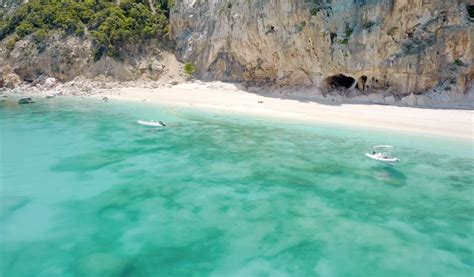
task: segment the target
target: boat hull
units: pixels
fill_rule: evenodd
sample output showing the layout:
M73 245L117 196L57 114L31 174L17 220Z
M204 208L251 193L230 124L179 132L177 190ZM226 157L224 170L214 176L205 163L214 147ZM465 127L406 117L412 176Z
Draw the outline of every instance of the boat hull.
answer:
M397 158L390 158L382 157L378 155L375 155L367 153L365 155L369 158L386 164L393 165L399 162L400 160Z
M164 127L165 125L161 124L163 123L152 121L148 121L138 120L137 123L141 125L153 127Z

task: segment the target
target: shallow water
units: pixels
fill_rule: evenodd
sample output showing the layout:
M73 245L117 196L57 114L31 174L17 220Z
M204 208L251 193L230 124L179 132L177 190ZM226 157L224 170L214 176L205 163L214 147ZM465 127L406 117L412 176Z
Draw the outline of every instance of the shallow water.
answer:
M1 204L0 263L2 276L382 276L472 276L474 269L473 247L474 241L473 147L470 141L418 136L372 130L262 119L137 103L56 98L29 105L19 105L10 101L0 103ZM364 153L372 144L394 144L402 161L397 167L386 166L365 158ZM168 127L160 131L135 124L137 119L156 119L167 121Z

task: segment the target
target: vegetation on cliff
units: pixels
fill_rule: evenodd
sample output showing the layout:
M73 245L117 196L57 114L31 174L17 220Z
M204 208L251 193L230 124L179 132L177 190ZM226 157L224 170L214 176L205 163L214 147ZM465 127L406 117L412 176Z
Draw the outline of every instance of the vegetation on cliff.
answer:
M196 68L195 67L192 63L188 62L187 61L184 65L183 69L185 73L189 76L190 76L196 72Z
M7 43L7 48L13 48L15 42L28 35L32 34L36 42L40 43L52 32L58 32L65 36L91 37L93 41L95 59L99 59L104 55L116 58L121 58L121 51L125 44L138 43L147 40L155 40L159 42L167 41L169 30L168 26L167 11L154 1L140 0L122 0L118 6L115 1L105 0L33 0L24 4L10 16L0 19L0 40L10 37Z

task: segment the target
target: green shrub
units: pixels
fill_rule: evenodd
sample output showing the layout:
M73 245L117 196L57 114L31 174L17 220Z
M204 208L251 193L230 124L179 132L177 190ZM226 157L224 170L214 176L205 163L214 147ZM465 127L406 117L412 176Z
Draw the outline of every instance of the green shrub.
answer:
M453 64L457 66L464 66L464 63L458 58L454 60Z
M0 19L0 40L10 34L16 34L21 37L41 31L40 35L44 35L46 31L57 31L64 34L81 37L85 35L85 29L89 30L93 40L94 50L93 56L98 59L104 54L116 58L120 58L124 45L149 40L167 39L168 31L167 11L161 9L160 4L156 5L157 10L155 14L149 7L149 1L139 0L122 0L118 6L115 0L82 0L78 1L72 0L31 0L27 3L22 5L10 18ZM168 6L171 2L166 2Z
M42 29L41 29L34 33L33 38L34 42L38 44L39 43L44 43L48 35L48 32L46 30Z
M31 23L27 22L23 22L17 26L16 29L16 33L21 37L23 37L30 34L35 31L34 27Z
M346 37L350 37L353 33L353 29L348 25L350 24L346 24Z
M318 12L319 14L320 8L313 8L310 10L310 14L313 16L317 16Z
M1 14L0 17L0 38L1 40L4 36L3 32L4 33L6 29L8 20L7 20L5 16L4 18Z
M18 40L20 40L20 38L16 35L12 35L14 36L10 37L6 43L6 47L9 51L13 50L15 45Z
M344 38L344 39L339 41L339 44L346 45L349 43L349 39L348 38Z
M188 62L186 62L183 67L184 73L188 74L186 75L191 75L196 72L196 68L195 67L192 63Z
M369 21L367 17L364 17L363 21L362 26L364 29L368 29L372 28L375 24L374 22Z

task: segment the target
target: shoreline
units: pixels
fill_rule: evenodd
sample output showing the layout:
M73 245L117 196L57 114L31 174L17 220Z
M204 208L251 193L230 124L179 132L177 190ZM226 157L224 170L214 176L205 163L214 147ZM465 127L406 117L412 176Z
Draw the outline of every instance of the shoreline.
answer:
M316 98L283 95L275 93L260 93L244 91L232 84L216 82L208 83L195 82L176 85L163 85L148 88L127 86L123 87L110 86L93 92L83 93L77 93L67 89L58 95L65 95L100 98L106 97L111 100L123 100L171 105L176 106L189 107L241 114L314 122L339 124L354 127L359 127L397 131L411 133L468 139L473 140L474 110L458 109L406 107L365 103L356 103L352 104L328 101ZM44 96L50 94L58 94L56 87L32 91L26 88L25 93ZM9 94L13 96L20 94Z

